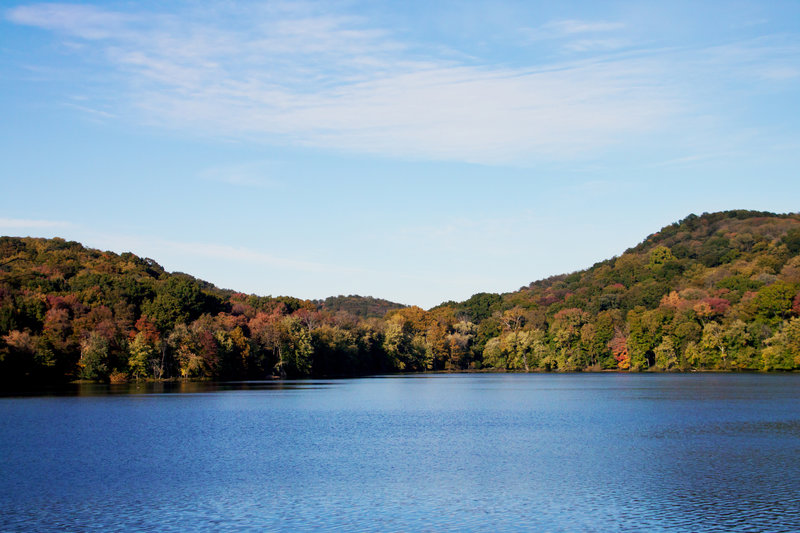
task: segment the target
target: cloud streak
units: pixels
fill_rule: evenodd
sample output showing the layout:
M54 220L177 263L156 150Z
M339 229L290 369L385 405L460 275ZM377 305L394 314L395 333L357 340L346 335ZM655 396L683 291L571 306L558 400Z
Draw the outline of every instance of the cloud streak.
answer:
M691 89L679 80L703 75L704 62L715 61L718 69L737 66L737 57L711 58L701 50L687 53L660 50L521 68L455 61L434 56L357 17L318 13L304 4L240 8L234 12L190 12L179 14L129 14L89 6L62 4L21 6L6 13L9 21L48 30L89 45L124 83L117 97L86 108L113 109L115 114L161 127L207 136L417 159L453 160L493 164L527 164L538 161L590 157L608 148L672 126L694 111ZM529 32L534 39L569 38L564 48L576 52L608 52L629 46L629 42L613 34L626 27L622 22L562 20L545 24ZM763 74L776 79L794 79L797 66L778 62ZM237 32L217 21L234 18Z
M28 6L20 6L7 11L7 19L18 24L38 27L64 33L72 36L90 40L106 39L117 36L134 18L123 14L109 11L101 10L91 6L64 4L39 4Z
M17 229L38 229L61 228L69 227L71 224L67 222L39 219L0 218L0 230Z
M531 40L536 40L555 39L567 37L572 37L585 34L607 33L625 29L625 24L620 22L596 21L572 20L563 20L551 21L536 28L530 29L525 32Z
M318 274L349 274L365 272L364 269L345 267L316 262L288 259L243 247L238 247L209 243L199 243L164 241L159 244L185 255L231 262L238 262L250 265L259 265L282 269L299 271Z
M311 275L363 275L371 272L365 268L344 266L325 262L289 258L280 255L267 253L243 246L236 246L211 242L174 240L148 236L100 232L82 225L61 222L7 219L0 219L0 230L15 227L46 229L51 228L70 228L71 237L76 238L88 246L120 252L130 251L139 255L149 255L160 260L169 260L178 265L191 264L199 259L232 267L234 265L264 268L276 272L299 272Z
M274 169L275 165L268 161L254 162L209 168L203 171L199 174L199 178L204 180L236 186L243 187L261 189L281 189L284 184L280 181L275 179L271 176L275 171Z

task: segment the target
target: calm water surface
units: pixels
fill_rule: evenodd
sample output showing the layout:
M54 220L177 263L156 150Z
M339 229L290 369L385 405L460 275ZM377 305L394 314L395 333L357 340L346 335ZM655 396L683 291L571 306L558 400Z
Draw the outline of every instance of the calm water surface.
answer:
M800 531L800 375L624 375L432 375L344 380L125 387L84 386L63 396L0 397L0 531L360 530L717 531Z

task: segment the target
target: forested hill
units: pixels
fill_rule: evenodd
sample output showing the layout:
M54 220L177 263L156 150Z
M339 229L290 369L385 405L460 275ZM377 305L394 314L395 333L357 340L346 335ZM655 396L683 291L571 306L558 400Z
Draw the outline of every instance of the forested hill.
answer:
M393 302L383 299L353 295L346 296L340 295L333 297L329 297L323 300L314 300L314 303L321 309L335 313L344 311L358 317L366 318L373 317L381 318L389 311L404 308L404 305Z
M352 373L390 369L380 365L359 366L347 357L328 365L319 348L326 333L346 352L352 348L339 333L350 332L358 320L384 316L388 309L401 309L403 305L375 298L351 295L311 301L286 296L262 297L220 289L212 284L183 273L167 273L156 261L129 253L118 254L86 248L79 243L57 239L0 237L0 382L12 382L22 378L53 381L83 378L93 380L180 377L265 377L277 373L306 374L312 369L309 364L275 366L279 343L304 328L313 332L317 350L316 365L327 373ZM301 333L301 341L311 340Z
M315 302L289 297L261 297L224 290L185 274L169 274L153 260L88 249L63 239L0 238L0 380L7 383L82 379L113 380L180 378L263 378L271 376L344 375L383 372L493 368L524 371L628 370L790 370L800 368L800 216L747 211L733 211L688 217L661 230L621 255L580 272L551 277L508 294L479 293L464 302L447 302L428 311L371 298L339 296Z
M586 270L537 281L515 292L501 295L480 292L465 302L444 304L456 314L478 323L477 335L484 343L482 364L510 368L538 368L576 370L589 367L640 370L788 370L800 367L800 215L738 210L690 216L664 228L618 257L603 261Z

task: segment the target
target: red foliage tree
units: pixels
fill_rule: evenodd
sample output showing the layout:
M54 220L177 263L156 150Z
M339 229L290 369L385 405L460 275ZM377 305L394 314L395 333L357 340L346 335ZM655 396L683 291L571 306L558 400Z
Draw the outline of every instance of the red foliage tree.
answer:
M616 360L619 368L625 370L630 368L630 357L628 352L627 337L620 330L616 330L615 335L608 344L608 346L611 350L615 360Z

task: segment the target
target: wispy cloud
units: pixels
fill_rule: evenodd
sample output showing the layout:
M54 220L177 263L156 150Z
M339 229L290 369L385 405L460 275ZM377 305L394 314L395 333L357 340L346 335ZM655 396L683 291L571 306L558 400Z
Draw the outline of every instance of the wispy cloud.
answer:
M629 47L632 45L631 41L621 35L621 31L626 29L626 25L621 22L576 20L575 19L551 21L535 28L526 28L521 31L529 42L552 41L556 42L562 51L573 53L600 52L608 52Z
M28 6L19 6L8 11L6 15L9 20L18 24L34 26L57 31L76 37L93 40L110 38L119 35L134 18L117 12L108 11L89 6L69 4L40 4Z
M526 32L531 39L545 39L560 38L585 34L612 32L625 28L625 24L620 22L572 20L563 20L551 21L536 28L530 29Z
M316 262L288 259L243 247L239 247L210 243L200 243L165 241L160 243L179 253L192 256L234 262L241 262L251 265L259 265L296 270L312 273L348 273L363 272L363 269L340 266Z
M628 47L632 44L628 40L624 39L577 39L569 42L563 45L564 49L575 52L600 51L612 51Z
M696 111L691 86L678 80L702 75L697 58L711 60L702 50L684 54L660 50L580 61L512 68L439 57L359 18L318 11L311 4L275 4L264 7L219 5L179 14L129 14L89 6L62 4L22 6L8 11L7 18L16 23L47 29L83 42L124 84L105 102L85 103L87 110L108 109L128 119L199 135L402 157L490 163L530 163L534 161L588 157L608 147L674 126L676 121ZM531 30L531 38L564 38L563 46L578 52L607 52L628 46L624 38L613 34L626 26L618 21L558 20ZM791 77L793 66L776 63L764 75ZM737 57L715 58L717 70L742 62ZM251 178L233 173L219 178L246 184ZM236 31L229 29L234 18Z
M773 81L786 81L800 79L800 68L792 66L782 66L778 66L762 68L759 73L763 79Z
M653 163L651 167L664 167L690 165L694 164L700 161L704 161L723 158L730 158L736 154L729 152L713 152L711 153L706 153L694 154L659 162Z
M71 224L67 222L50 220L34 219L0 218L0 231L23 229L39 229L62 228L69 227Z
M64 226L71 226L70 233L88 246L115 251L119 253L129 251L141 256L148 256L172 262L174 268L185 269L190 265L204 265L203 261L240 267L269 269L274 272L300 272L308 274L319 274L334 275L368 273L368 269L339 265L325 262L291 258L283 255L267 253L249 247L209 242L166 239L151 235L135 235L118 232L106 232L80 225L58 223ZM0 229L5 227L0 218Z
M181 271L211 282L221 287L261 294L285 294L306 298L317 298L339 293L348 294L370 290L377 294L387 273L360 265L352 266L334 261L317 260L301 257L295 252L285 250L269 253L250 247L210 241L163 238L152 234L133 234L122 231L107 231L84 224L58 221L0 218L0 235L19 235L20 229L35 237L61 237L79 242L88 247L120 253L131 252L141 257L152 257L169 271Z
M117 115L109 112L79 104L66 102L64 105L71 108L81 111L87 114L97 116L95 117L106 119L110 119L117 118Z
M203 171L198 175L200 179L237 186L262 189L279 189L283 185L281 181L273 177L276 165L268 161L258 161L210 168Z

